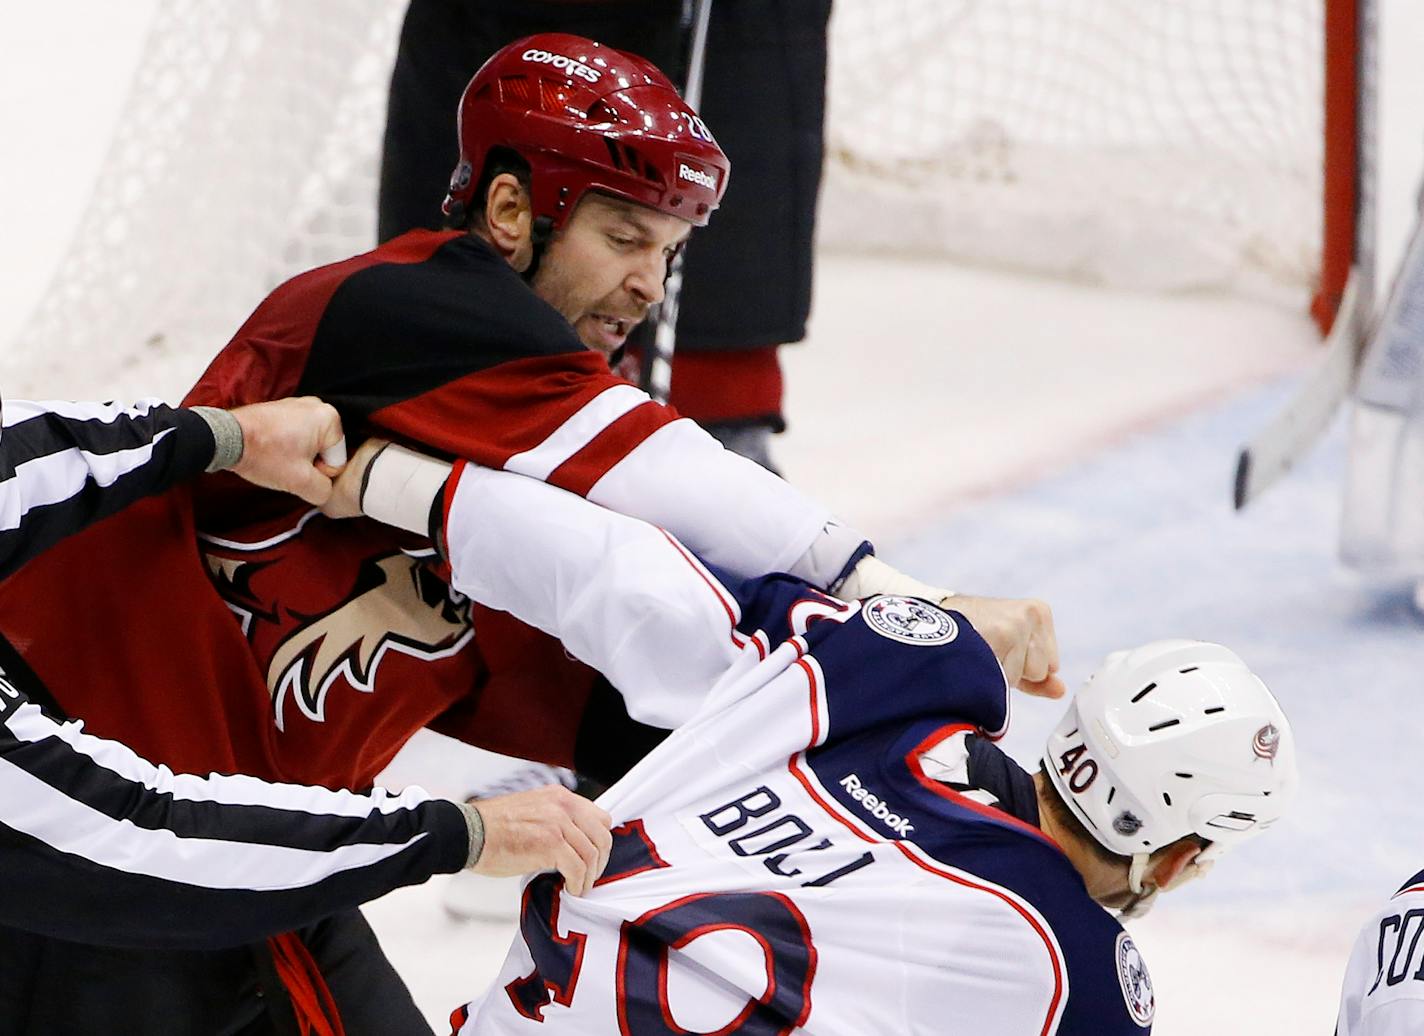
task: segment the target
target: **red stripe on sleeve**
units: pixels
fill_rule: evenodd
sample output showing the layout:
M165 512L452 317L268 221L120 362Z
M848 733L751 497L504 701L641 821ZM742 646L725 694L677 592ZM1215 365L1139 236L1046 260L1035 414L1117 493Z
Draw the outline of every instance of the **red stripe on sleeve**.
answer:
M629 411L611 423L585 446L556 468L549 476L548 483L585 497L599 480L655 431L678 418L677 412L649 400Z

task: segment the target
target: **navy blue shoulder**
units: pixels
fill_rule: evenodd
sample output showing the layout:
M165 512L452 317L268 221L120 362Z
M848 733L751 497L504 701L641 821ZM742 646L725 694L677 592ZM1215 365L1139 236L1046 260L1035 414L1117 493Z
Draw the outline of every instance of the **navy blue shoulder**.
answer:
M972 838L965 837L961 825L935 824L926 837L916 836L917 843L935 858L1001 886L1028 904L1045 922L1062 965L1067 998L1057 1030L1058 1036L1138 1036L1150 1030L1155 1012L1155 1000L1150 974L1133 940L1114 917L1091 898L1078 872L1057 847L1039 834L1006 825L977 825Z
M943 716L874 731L808 751L805 759L824 788L845 810L885 836L907 838L933 859L1007 891L1022 907L1026 923L1043 926L1042 934L1064 994L1059 1036L1138 1036L1149 1029L1155 1009L1150 976L1136 946L1114 918L1091 898L1081 877L1066 856L1037 826L976 800L926 776L920 766L920 754L967 725Z
M798 577L785 573L775 573L743 579L724 568L704 563L709 571L736 599L741 613L735 628L748 637L762 630L772 647L786 640L798 631L795 613L799 604L803 609L814 602L824 608L837 608L844 610L846 606ZM802 617L799 628L804 628L806 620Z
M1137 1036L1150 1031L1155 1015L1155 994L1147 965L1131 936L1110 913L1093 901L1084 889L1075 896L1072 903L1050 903L1042 912L1054 929L1068 966L1069 994L1058 1036Z
M926 718L968 724L992 737L1002 734L1008 723L1008 691L1001 669L991 649L962 615L913 598L884 596L867 599L854 615L838 626L812 627L805 638L824 675L831 734L842 737L877 727L903 728Z
M713 566L707 566L740 604L739 631L749 636L762 630L772 648L794 636L802 637L823 678L830 735L835 740L876 728L898 728L928 716L965 722L994 737L1002 732L1008 721L1007 689L1001 669L991 650L963 615L914 598L884 595L857 602L843 602L788 574L777 574L741 579Z

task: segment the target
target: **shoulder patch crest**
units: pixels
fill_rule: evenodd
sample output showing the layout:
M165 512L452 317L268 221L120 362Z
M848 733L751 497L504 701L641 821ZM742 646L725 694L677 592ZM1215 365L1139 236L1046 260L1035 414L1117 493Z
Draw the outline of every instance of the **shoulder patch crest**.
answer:
M932 604L913 598L890 595L869 598L862 607L862 614L868 626L875 632L889 639L920 646L931 646L949 643L957 637L958 629L956 622L949 614Z
M1151 980L1145 962L1130 936L1125 931L1119 933L1116 940L1115 955L1118 977L1129 1014L1135 1023L1144 1029L1151 1026L1155 1014L1155 997Z

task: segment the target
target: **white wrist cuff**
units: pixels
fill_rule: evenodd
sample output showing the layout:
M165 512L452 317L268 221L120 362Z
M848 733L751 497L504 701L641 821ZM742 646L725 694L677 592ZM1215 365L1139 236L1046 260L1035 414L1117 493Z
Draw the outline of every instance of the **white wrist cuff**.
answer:
M868 555L859 561L835 592L842 600L854 600L881 594L892 594L920 598L937 604L952 596L954 592L926 584L902 573L872 555Z
M435 459L392 443L382 450L371 463L365 477L361 495L361 509L366 515L386 524L422 535L429 535L429 518L435 500L450 475L453 466L448 462Z

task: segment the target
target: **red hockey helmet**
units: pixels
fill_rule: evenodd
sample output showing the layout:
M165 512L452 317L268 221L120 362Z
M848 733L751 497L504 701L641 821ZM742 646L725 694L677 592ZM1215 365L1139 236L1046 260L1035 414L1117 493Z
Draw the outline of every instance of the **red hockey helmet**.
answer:
M586 190L594 189L665 212L702 227L725 192L730 163L700 118L686 105L671 82L650 62L579 36L552 33L533 36L504 47L481 67L464 91L459 110L460 158L442 209L447 216L467 215L490 149L504 147L518 153L531 167L531 199L534 218L547 217L555 230L563 224Z

